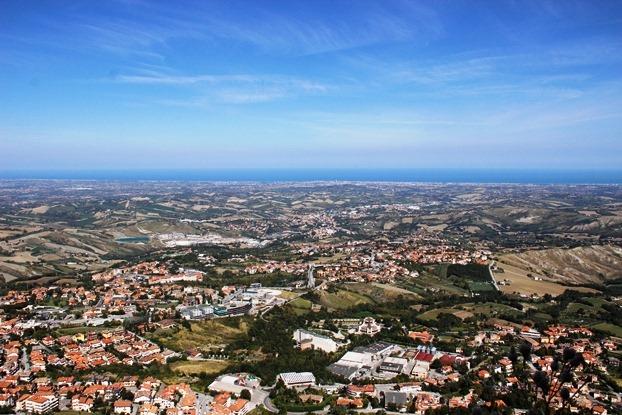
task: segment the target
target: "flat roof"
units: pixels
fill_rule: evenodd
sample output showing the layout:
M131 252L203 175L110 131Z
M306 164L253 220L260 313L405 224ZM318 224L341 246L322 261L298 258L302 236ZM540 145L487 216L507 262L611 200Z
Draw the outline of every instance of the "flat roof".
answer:
M329 365L327 369L332 373L336 375L341 376L347 379L348 379L358 371L358 368L356 367L341 365L336 363L332 363L334 364Z
M313 383L315 383L315 376L310 372L289 372L285 373L282 373L278 376L287 384Z
M376 342L369 345L356 347L353 351L361 353L369 353L376 354L385 351L390 348L394 346L393 344L385 342Z

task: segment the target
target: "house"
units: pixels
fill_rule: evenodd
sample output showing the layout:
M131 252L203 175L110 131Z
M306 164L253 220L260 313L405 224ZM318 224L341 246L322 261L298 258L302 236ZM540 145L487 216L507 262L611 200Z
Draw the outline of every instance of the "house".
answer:
M290 372L286 373L282 373L278 375L278 379L282 381L287 388L301 389L305 389L316 385L316 380L314 375L310 372Z
M159 415L159 409L156 405L148 403L144 403L146 404L141 405L138 411L138 415Z
M14 400L13 396L9 394L0 394L0 407L11 407L13 406L15 401Z
M93 399L86 396L79 395L73 397L71 402L72 410L82 412L90 412L93 407Z
M72 376L69 376L65 377L58 377L57 380L57 385L60 386L70 386L74 384L75 382L75 378Z
M510 374L511 373L513 369L513 365L511 360L506 357L503 358L498 361L502 369L506 374Z
M487 379L491 376L489 372L487 370L483 369L482 369L477 372L477 376L481 379Z
M363 408L364 404L363 400L359 398L358 398L339 397L336 402L337 406L360 409Z
M15 410L18 411L22 412L26 410L26 403L30 398L33 395L25 394L18 398L15 404Z
M415 364L411 372L412 375L417 379L425 379L429 372L431 363L434 358L434 354L423 352L418 352L415 358Z
M225 407L228 407L232 402L231 393L225 392L224 393L220 393L215 396L214 399L214 404L221 405Z
M347 392L348 396L355 397L361 397L365 395L372 397L376 397L376 390L374 384L369 384L360 386L358 385L351 384L347 386Z
M435 336L427 331L412 331L408 333L408 337L415 341L417 341L423 343L431 343Z
M416 394L422 391L422 388L421 383L417 382L409 382L407 383L401 383L398 385L401 392L404 392L410 394Z
M416 413L424 413L430 409L435 409L440 407L440 402L442 397L439 393L429 392L422 392L417 395L416 404Z
M537 339L541 339L541 334L536 330L528 326L523 326L521 330L519 335L523 338Z
M57 408L59 402L57 397L53 395L34 394L28 397L24 402L23 406L25 411L40 414L47 413L52 411Z
M384 391L385 403L385 408L390 409L394 408L397 409L405 408L408 403L409 399L409 395L407 393L400 391Z
M151 401L151 391L142 389L136 392L134 396L134 403L139 404L143 404Z
M123 385L125 388L129 388L137 386L139 380L138 376L125 376L123 379Z
M119 401L115 401L113 405L113 409L114 413L119 414L130 414L132 411L132 402L128 400L117 400Z
M251 405L249 405L249 401L244 399L239 398L241 399L236 399L233 403L229 405L229 410L230 410L232 414L239 415L243 415L250 411L251 409Z
M299 398L301 402L306 403L311 402L315 404L317 404L321 403L324 399L322 395L312 394L301 394L297 397Z
M449 403L449 408L452 409L459 409L457 408L467 409L471 403L473 399L473 397L471 393L468 394L464 396L458 396L450 398Z

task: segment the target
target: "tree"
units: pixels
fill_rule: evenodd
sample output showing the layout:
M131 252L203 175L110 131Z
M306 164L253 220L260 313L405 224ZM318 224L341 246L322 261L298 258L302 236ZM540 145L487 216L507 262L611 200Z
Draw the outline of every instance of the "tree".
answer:
M247 400L250 400L251 398L251 392L247 389L243 389L240 393L240 398Z
M515 365L515 373L519 380L519 384L506 398L506 402L511 406L530 408L529 415L549 415L554 413L553 402L556 397L562 398L562 411L569 409L575 397L587 384L590 378L591 367L584 360L583 355L570 348L566 348L561 355L555 356L551 366L550 374L538 368L527 365L531 358L531 346L526 343L520 346L519 351L523 358L522 365ZM510 360L518 363L518 354L510 349ZM576 389L573 394L565 385L572 384ZM583 376L578 380L579 369Z

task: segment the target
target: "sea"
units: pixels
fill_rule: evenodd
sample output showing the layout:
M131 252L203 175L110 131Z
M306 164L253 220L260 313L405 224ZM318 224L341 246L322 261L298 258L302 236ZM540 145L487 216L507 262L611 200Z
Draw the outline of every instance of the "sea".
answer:
M162 169L156 170L144 169L90 170L22 170L0 171L0 180L95 180L118 181L206 181L229 182L264 182L348 181L359 182L411 182L434 183L479 183L486 184L501 183L524 184L622 184L622 169L595 170L583 169L488 169L452 168L424 169L418 168L406 169L248 169Z

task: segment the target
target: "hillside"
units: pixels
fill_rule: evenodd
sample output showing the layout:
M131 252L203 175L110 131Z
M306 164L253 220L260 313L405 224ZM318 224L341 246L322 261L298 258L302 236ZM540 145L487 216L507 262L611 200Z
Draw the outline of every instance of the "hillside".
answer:
M595 283L599 284L606 281L622 277L622 247L605 245L601 246L591 246L568 249L555 248L539 250L531 250L520 253L502 255L498 261L501 268L508 265L513 271L519 270L534 277L539 277L546 281L551 281L564 284L574 285ZM503 280L503 272L496 276Z

